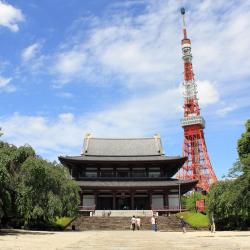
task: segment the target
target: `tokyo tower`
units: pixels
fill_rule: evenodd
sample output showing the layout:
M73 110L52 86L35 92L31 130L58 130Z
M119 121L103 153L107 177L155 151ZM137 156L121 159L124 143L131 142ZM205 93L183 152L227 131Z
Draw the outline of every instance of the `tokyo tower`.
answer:
M186 162L177 175L177 178L182 179L197 179L198 181L196 188L196 190L201 190L208 191L211 184L217 182L217 178L212 167L207 150L204 135L203 129L205 128L205 121L201 115L197 95L197 86L195 82L192 64L191 43L190 39L187 36L187 32L185 22L185 9L181 7L181 11L183 22L183 34L184 36L181 42L182 48L182 58L184 62L184 108L184 117L181 121L181 125L184 130L184 134L183 155L187 157L187 161Z

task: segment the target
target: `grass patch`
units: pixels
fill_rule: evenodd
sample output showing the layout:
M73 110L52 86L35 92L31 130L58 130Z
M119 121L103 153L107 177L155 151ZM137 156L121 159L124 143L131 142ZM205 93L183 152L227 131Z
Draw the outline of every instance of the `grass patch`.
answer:
M192 212L189 211L185 212L177 213L176 216L179 217L183 216L184 221L190 225L191 226L197 228L208 228L209 226L209 220L208 216L197 212Z
M73 219L74 221L74 217L57 217L55 222L56 224L57 225L64 229L66 227L70 224Z

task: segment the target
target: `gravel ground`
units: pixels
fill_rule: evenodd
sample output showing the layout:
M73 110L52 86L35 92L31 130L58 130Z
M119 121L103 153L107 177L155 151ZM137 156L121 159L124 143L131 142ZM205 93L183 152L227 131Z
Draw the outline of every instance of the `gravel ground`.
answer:
M9 231L0 231L0 250L50 250L67 250L71 249L98 250L124 250L161 249L203 249L201 248L218 250L223 249L245 249L250 250L250 231L230 231L216 232L213 236L210 232L204 231L192 232L188 232L185 234L177 232L171 232L133 231L96 231L74 232L43 232L16 230Z

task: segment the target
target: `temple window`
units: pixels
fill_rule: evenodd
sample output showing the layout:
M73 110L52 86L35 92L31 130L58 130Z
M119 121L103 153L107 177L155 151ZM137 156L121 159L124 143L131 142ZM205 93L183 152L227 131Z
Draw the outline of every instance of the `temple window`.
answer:
M117 177L129 177L129 168L118 168L116 169Z
M85 173L84 169L80 168L78 174L79 172L79 177L85 177Z
M161 175L160 168L149 168L148 176L151 177L160 177Z
M101 168L100 171L100 176L103 177L113 177L114 176L114 172L112 168Z
M85 177L97 177L97 168L86 168L85 175Z
M134 168L132 171L132 177L146 177L146 169L144 168Z

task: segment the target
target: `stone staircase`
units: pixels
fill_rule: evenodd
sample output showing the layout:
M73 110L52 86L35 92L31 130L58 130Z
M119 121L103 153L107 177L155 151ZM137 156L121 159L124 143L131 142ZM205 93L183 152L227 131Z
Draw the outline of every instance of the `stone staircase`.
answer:
M98 230L130 230L130 217L97 217L79 216L72 222L70 224L66 229L68 230L72 230L72 225L77 231ZM169 216L160 216L156 219L158 219L158 230L161 231L177 232L182 231L180 224L180 219L174 215ZM141 230L151 230L151 222L150 217L141 217ZM191 231L195 230L188 226L187 227L187 231Z

